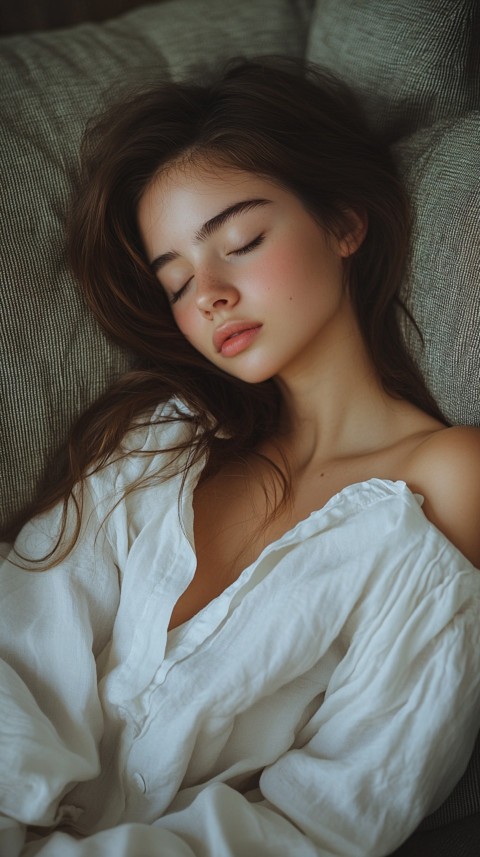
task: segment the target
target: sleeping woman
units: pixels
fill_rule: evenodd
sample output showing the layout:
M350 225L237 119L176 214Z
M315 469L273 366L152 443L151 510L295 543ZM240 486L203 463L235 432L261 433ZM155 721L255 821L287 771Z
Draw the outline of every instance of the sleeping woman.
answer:
M87 301L108 335L135 355L134 367L82 415L71 432L62 473L12 533L1 571L1 855L27 857L380 857L393 851L450 792L468 764L480 722L480 430L448 425L404 343L405 326L414 324L400 299L409 247L410 208L388 152L371 135L350 92L324 71L291 60L265 59L233 61L206 81L164 82L116 103L90 127L83 145L82 170L67 226L70 262Z

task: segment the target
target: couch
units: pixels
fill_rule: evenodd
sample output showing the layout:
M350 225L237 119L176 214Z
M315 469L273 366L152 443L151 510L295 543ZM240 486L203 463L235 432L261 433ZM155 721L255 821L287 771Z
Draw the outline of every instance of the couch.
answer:
M164 0L139 7L139 0L105 0L96 4L31 3L23 0L23 14L0 12L0 458L0 526L4 529L35 496L45 473L54 471L59 449L74 418L132 363L132 357L108 341L91 317L65 263L63 233L69 195L75 182L79 143L87 118L130 82L201 71L207 62L236 55L279 53L305 56L334 70L356 89L370 121L391 147L412 199L415 219L409 271L404 284L404 300L418 321L424 339L412 338L409 344L446 416L453 423L480 425L480 7L476 0L244 0ZM424 821L416 833L396 852L397 857L477 857L480 852L480 753L478 745L468 770L448 800Z

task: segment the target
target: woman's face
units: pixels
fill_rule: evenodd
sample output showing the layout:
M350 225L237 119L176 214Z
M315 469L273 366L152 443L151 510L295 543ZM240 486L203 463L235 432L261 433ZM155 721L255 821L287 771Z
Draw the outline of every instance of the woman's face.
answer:
M271 181L249 173L224 168L188 167L174 168L151 183L141 199L138 210L138 222L147 256L170 302L176 324L193 347L226 372L250 383L257 383L272 377L287 378L289 373L311 364L313 353L329 328L345 310L348 300L343 280L343 258L351 254L359 243L350 234L338 240L327 234L292 193Z

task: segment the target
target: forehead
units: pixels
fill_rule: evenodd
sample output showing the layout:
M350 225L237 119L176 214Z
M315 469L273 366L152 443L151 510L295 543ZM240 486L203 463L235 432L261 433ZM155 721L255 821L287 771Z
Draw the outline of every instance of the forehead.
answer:
M194 232L207 220L213 217L221 210L227 206L248 198L281 195L285 192L271 180L255 174L232 168L190 164L172 166L166 171L157 176L149 183L140 200L137 211L138 226L146 245L154 234L158 236L159 230L167 243L180 228L182 233Z

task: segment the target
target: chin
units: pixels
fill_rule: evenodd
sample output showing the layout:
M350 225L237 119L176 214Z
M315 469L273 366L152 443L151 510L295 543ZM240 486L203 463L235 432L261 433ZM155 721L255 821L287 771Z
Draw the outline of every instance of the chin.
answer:
M245 371L230 371L222 366L223 371L227 374L240 380L247 384L259 384L268 380L274 377L274 373L257 370Z
M263 365L255 365L248 367L242 367L237 370L228 372L228 369L222 368L229 374L234 376L248 384L259 384L277 378L281 375L284 368L284 363L280 361L270 361L269 366L264 360Z

